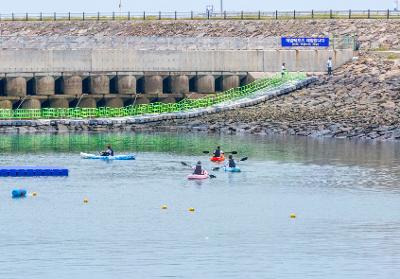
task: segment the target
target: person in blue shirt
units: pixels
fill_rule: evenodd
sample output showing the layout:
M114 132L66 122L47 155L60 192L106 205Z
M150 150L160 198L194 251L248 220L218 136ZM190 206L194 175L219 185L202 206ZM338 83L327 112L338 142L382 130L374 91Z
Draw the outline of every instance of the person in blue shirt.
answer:
M220 146L217 146L217 148L213 153L214 157L221 157L221 156L223 153L223 151L222 151Z
M236 168L236 163L234 159L233 160L233 155L229 155L228 166L230 168Z

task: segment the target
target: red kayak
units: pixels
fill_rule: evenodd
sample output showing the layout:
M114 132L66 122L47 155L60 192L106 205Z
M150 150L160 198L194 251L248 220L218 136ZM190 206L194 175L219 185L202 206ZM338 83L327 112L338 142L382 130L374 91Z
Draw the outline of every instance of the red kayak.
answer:
M223 154L219 157L215 157L215 156L210 159L212 162L222 162L226 159L225 158Z

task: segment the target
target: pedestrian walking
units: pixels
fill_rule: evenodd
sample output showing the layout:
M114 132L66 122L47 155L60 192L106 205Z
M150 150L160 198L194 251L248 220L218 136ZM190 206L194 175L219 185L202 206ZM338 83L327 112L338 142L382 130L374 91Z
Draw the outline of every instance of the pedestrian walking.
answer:
M283 78L286 73L286 64L284 63L282 63L281 70L281 75Z
M333 65L332 59L330 56L327 62L327 65L328 75L332 75L332 71Z

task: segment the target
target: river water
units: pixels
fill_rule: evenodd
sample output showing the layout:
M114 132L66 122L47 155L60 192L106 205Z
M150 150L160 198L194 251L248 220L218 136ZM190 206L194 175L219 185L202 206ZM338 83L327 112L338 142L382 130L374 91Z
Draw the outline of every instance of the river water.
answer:
M70 169L69 178L0 178L0 278L262 278L398 278L400 270L400 144L353 142L345 140L317 140L305 138L276 138L243 136L218 136L175 134L112 134L34 135L25 136L5 135L0 136L1 165L63 166ZM208 170L214 166L201 151L211 149L220 143L225 150L238 150L237 158L248 156L249 160L241 163L242 173L212 172L217 178L201 182L189 181L185 177L191 172L179 162L193 163L201 159ZM102 149L106 143L112 143L117 153L135 152L137 161L123 161L108 162L80 159L79 151L96 152ZM38 195L22 199L11 199L10 193L13 188L24 188ZM167 210L160 209L163 204L168 206ZM86 204L82 202L86 198L90 201ZM192 206L196 212L188 211Z

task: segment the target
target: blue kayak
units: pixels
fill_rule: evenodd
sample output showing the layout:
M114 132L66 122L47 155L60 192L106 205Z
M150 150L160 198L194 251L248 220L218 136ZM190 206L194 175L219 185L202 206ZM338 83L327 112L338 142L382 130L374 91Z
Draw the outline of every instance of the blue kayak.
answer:
M241 172L240 168L236 166L237 167L232 168L230 167L226 167L225 165L224 170L226 172Z
M108 160L135 160L135 155L131 154L122 155L110 156L104 156L92 154L85 153L81 152L80 154L81 158L85 159L89 159Z

